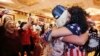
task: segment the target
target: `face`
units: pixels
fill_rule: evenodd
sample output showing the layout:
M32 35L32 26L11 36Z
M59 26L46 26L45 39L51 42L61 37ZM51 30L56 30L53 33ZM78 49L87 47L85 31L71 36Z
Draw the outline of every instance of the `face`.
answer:
M71 15L69 14L68 10L65 10L62 14L56 21L56 25L59 27L61 27L68 23L70 20Z
M16 29L16 25L14 21L9 21L6 26L6 30L7 29L12 31Z
M9 16L5 16L7 17L1 18L3 19L2 22L4 25L8 20L12 20L14 19Z

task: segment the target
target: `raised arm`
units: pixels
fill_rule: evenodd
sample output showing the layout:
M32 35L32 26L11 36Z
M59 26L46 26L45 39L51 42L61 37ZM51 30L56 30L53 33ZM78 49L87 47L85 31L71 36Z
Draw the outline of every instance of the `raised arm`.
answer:
M24 30L25 30L30 27L32 22L32 18L29 16L27 23L28 24L26 24L21 28Z

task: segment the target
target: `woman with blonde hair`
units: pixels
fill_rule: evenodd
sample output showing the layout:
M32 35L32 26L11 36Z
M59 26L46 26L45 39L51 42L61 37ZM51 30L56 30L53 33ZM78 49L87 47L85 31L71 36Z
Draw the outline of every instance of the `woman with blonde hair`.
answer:
M1 52L0 56L18 56L18 52L20 51L21 46L20 42L20 38L18 34L18 30L16 29L16 25L14 21L13 20L9 20L5 23L4 27L5 31L3 35L0 36L2 36L2 40L1 49L0 50L1 50L0 54Z

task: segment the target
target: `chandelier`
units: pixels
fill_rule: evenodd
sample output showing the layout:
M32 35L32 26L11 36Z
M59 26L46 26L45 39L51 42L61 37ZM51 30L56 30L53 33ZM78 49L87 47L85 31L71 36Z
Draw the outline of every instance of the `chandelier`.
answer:
M17 0L18 2L24 5L30 6L38 2L36 1L38 0Z
M98 6L100 6L100 0L93 0L93 3Z

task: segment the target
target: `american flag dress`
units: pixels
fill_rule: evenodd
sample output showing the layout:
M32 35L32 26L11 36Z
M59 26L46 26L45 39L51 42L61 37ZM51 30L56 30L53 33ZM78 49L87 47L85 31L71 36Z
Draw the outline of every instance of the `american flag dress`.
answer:
M82 46L80 46L70 43L66 42L65 50L64 55L65 56L86 56L85 53L85 51ZM66 26L74 35L80 35L81 34L81 30L78 24L70 24Z

